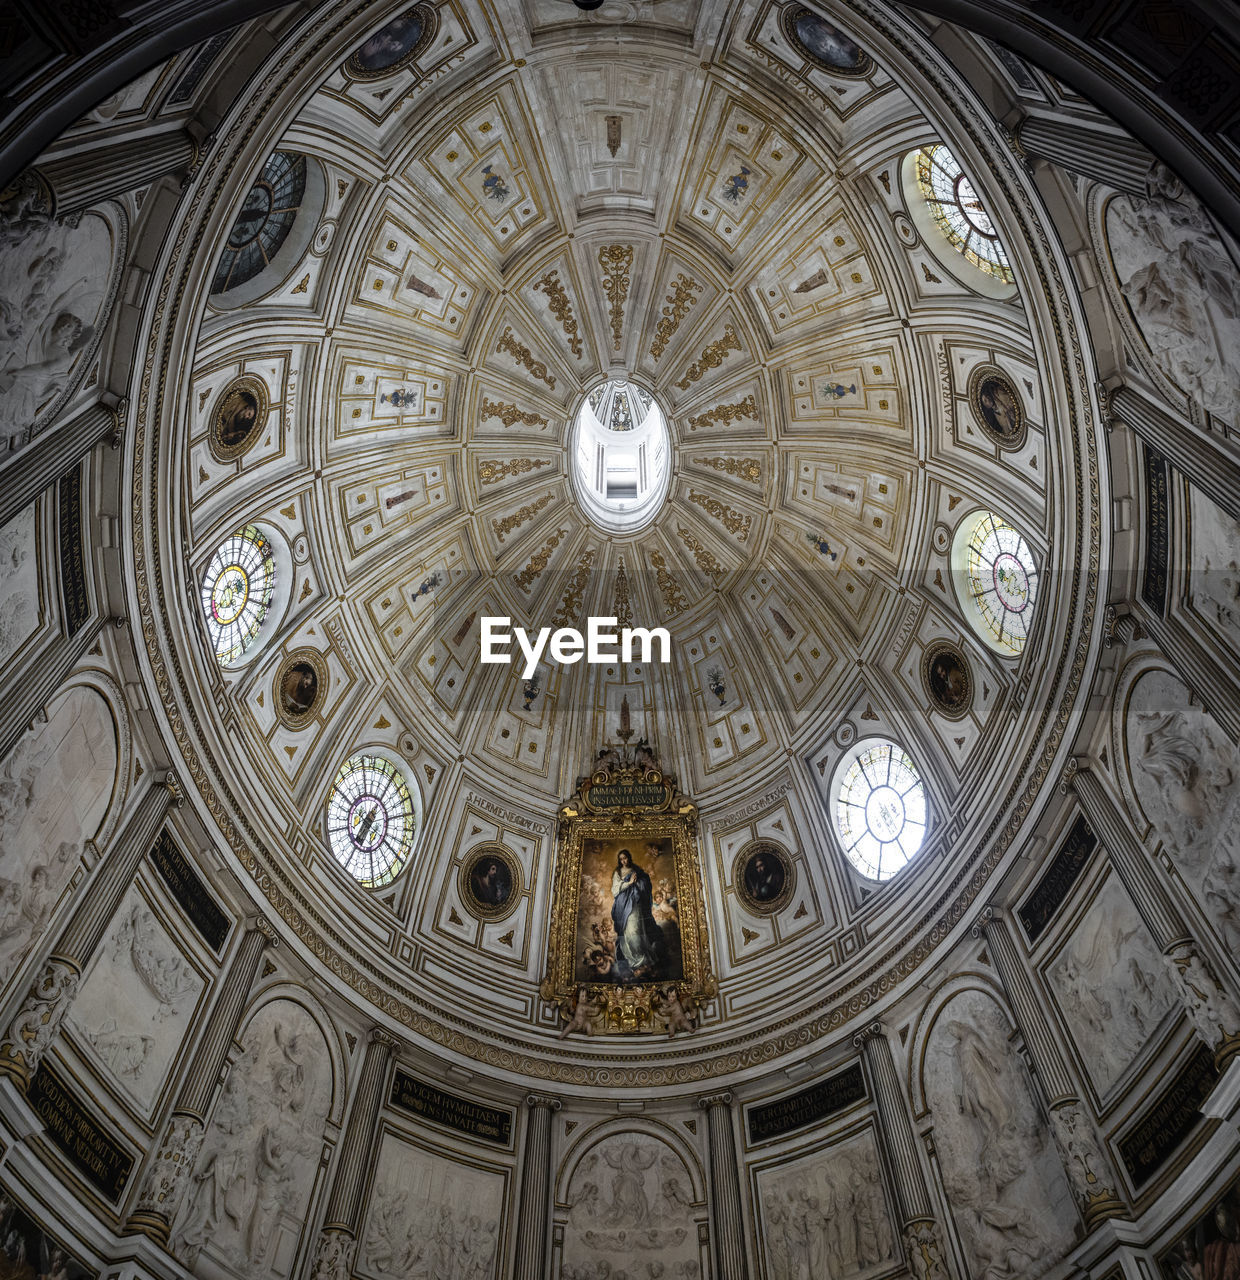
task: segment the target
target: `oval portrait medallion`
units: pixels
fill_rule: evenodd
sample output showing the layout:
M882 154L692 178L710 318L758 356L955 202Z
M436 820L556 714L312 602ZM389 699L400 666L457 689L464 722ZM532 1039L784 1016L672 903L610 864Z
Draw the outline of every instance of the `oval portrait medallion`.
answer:
M390 21L367 39L346 61L344 68L347 75L359 80L376 79L389 75L409 65L429 46L437 30L437 13L430 5L419 3Z
M313 650L303 649L292 653L280 667L275 680L273 705L280 720L290 728L301 728L312 716L325 695L327 687L327 671L322 655Z
M745 845L737 854L733 864L732 880L739 898L747 910L758 915L772 915L783 909L791 899L795 882L795 871L791 858L782 847L769 840L758 840Z
M232 460L246 453L258 440L265 426L269 410L269 391L261 378L247 374L234 379L224 390L212 411L209 429L209 446L213 455L220 461Z
M466 909L477 918L484 920L499 920L510 914L520 901L522 881L520 864L509 850L498 844L486 844L476 848L468 854L461 866L458 877L458 893Z
M808 62L819 69L840 75L861 77L869 73L873 64L872 58L850 37L818 15L798 4L791 4L783 9L781 17L784 34L795 51Z
M973 699L974 685L968 662L959 648L945 641L938 641L928 646L923 656L921 667L923 684L936 710L949 719L960 719L969 711Z
M1004 449L1017 449L1023 445L1027 431L1024 412L1014 384L1008 376L993 366L982 366L974 370L968 385L968 399L974 419L987 437Z

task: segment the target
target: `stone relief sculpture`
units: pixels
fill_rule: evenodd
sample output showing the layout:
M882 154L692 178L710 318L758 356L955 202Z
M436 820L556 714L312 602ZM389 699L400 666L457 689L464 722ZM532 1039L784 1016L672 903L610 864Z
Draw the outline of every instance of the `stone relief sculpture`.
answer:
M770 1280L810 1280L819 1277L863 1276L879 1268L888 1269L897 1255L895 1237L880 1169L879 1158L872 1134L866 1134L780 1169L778 1176L760 1176L760 1196L766 1229L763 1235Z
M1164 963L1122 884L1110 877L1049 974L1088 1073L1099 1092L1104 1094L1141 1052L1164 1015L1177 1004Z
M924 1075L925 1095L934 1115L935 1138L952 1212L971 1263L973 1280L1026 1280L1050 1268L1072 1241L1076 1215L1056 1150L1039 1117L1024 1070L1011 1045L1010 1027L996 1003L980 991L965 991L953 997L939 1015L926 1047Z
M356 1273L377 1280L492 1280L496 1273L504 1190L502 1176L423 1150L388 1133L382 1147L362 1235Z
M322 1032L304 1008L285 999L262 1007L244 1033L242 1057L235 1063L217 1102L171 1237L172 1249L193 1270L201 1256L209 1257L215 1266L247 1280L288 1276L305 1219L322 1148L323 1129L330 1103L330 1060Z
M1228 646L1240 653L1240 524L1193 487L1190 499L1191 524L1190 603L1195 610Z
M116 737L109 709L99 693L81 687L70 690L51 703L47 723L35 725L21 740L0 769L0 983L6 982L48 926L55 908L79 863L84 840L94 837L105 814L112 791L117 765Z
M1205 709L1193 703L1185 684L1168 672L1149 671L1138 680L1129 699L1126 728L1128 763L1133 791L1160 839L1229 948L1240 949L1240 785L1240 753Z
M154 1103L178 1048L187 1033L204 982L132 885L103 943L87 971L69 1017L70 1025L90 1043L113 1075L147 1110Z
M1235 266L1201 206L1165 166L1154 164L1147 181L1148 197L1117 196L1107 204L1106 237L1120 286L1154 359L1165 376L1211 411L1234 425L1240 404L1231 370L1232 355L1240 346L1240 284Z
M0 673L5 670L9 662L39 624L38 568L35 553L36 546L34 506L29 506L0 530Z
M575 1167L567 1191L568 1219L564 1229L563 1280L604 1280L619 1257L625 1259L623 1268L633 1280L644 1280L648 1276L697 1276L699 1264L692 1179L682 1160L668 1144L651 1134L641 1132L612 1135L601 1140Z

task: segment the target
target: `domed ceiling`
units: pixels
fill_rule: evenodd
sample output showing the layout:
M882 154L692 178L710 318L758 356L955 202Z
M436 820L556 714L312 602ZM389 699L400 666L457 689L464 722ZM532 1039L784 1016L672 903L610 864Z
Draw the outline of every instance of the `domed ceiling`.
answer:
M1050 779L1088 656L1100 533L1088 356L1079 349L1078 308L1039 220L1031 182L962 79L909 17L874 3L820 9L848 36L832 45L795 5L634 0L582 15L568 2L446 3L323 9L302 21L221 126L162 257L134 443L134 590L163 717L183 752L190 797L226 834L219 857L265 896L289 934L378 1016L471 1070L623 1087L724 1077L758 1061L793 1060L928 963L1004 860ZM624 701L633 725L700 808L703 884L719 993L693 1037L559 1041L555 1012L541 1001L557 807L618 733ZM666 414L670 479L652 517L634 532L600 530L574 490L569 434L580 404L607 380L626 382ZM850 747L873 736L895 740L921 771L929 813L925 845L904 873L879 886L848 866L831 818L832 782ZM346 757L369 750L400 763L422 816L408 869L380 889L360 889L333 860L326 832L328 792ZM1022 655L1004 657L965 616L951 546L965 518L992 509L1020 530L1042 572L1030 638ZM511 666L479 662L480 619L583 628L591 614L671 631L671 663ZM221 667L204 626L198 593L214 548L249 524L269 538L277 577L269 614L242 660ZM917 192L912 152L939 141L959 156L1012 264L1015 286L972 265L937 230ZM517 906L501 920L477 920L460 896L462 859L485 843L505 845L521 870ZM795 890L775 915L748 911L733 882L736 852L761 837L788 850ZM988 368L1008 379L1020 402L1020 439L989 432L969 394ZM964 656L972 697L944 709L925 673L932 648L946 641ZM289 710L289 660L313 671L315 705ZM224 267L253 240L264 266L223 293Z

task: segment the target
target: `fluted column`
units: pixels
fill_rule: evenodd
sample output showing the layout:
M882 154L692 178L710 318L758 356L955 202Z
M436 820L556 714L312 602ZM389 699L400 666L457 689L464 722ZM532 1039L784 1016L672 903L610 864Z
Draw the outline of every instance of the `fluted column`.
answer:
M1065 773L1063 786L1072 788L1086 818L1100 838L1118 874L1165 959L1180 1000L1199 1034L1214 1051L1216 1065L1220 1071L1240 1054L1240 1007L1224 988L1156 874L1146 849L1112 801L1095 772L1074 759Z
M0 468L0 526L5 525L72 468L102 440L119 443L124 403L112 407L101 401L84 408L66 420L56 422L14 453Z
M1046 160L1072 172L1105 182L1119 190L1144 197L1148 194L1147 177L1154 159L1148 150L1127 135L1083 125L1081 121L1032 116L1021 121L1016 131L1017 140L1026 154Z
M397 1045L396 1038L376 1027L371 1033L361 1068L359 1081L338 1155L324 1222L317 1246L311 1280L347 1280L351 1274L357 1245L356 1237L366 1166L370 1157L383 1096L383 1087L389 1062Z
M161 1245L166 1245L188 1181L204 1137L206 1121L213 1094L235 1036L265 948L278 945L277 934L261 916L246 932L223 981L198 1047L189 1064L164 1134L144 1175L137 1202L123 1229L126 1234L143 1233Z
M987 907L974 927L974 936L985 936L1011 1007L1033 1063L1035 1076L1041 1086L1054 1140L1087 1231L1105 1220L1130 1216L1115 1189L1114 1173L1094 1125L1084 1108L1035 993L1004 914L996 907Z
M512 1280L545 1280L547 1272L546 1259L551 1198L551 1134L553 1114L562 1108L558 1098L531 1093L526 1100L529 1110L526 1132L517 1233L517 1250Z
M946 1280L949 1274L942 1245L942 1238L932 1207L922 1168L917 1156L914 1132L899 1081L891 1048L880 1023L874 1022L854 1036L854 1045L862 1049L874 1090L883 1142L894 1179L906 1255L914 1280Z
M185 176L198 159L199 147L183 129L169 129L138 138L91 147L39 163L36 171L50 190L55 217L62 218L77 213L102 200L142 188L167 175Z
M732 1118L732 1093L721 1092L700 1098L698 1104L707 1117L713 1251L715 1262L715 1280L747 1280L748 1273L738 1167Z
M43 968L0 1042L0 1074L11 1078L24 1093L46 1049L57 1036L64 1016L76 995L82 972L103 936L171 805L179 800L175 780L170 774L166 781L152 787L134 811L114 845L106 853L81 892L75 908Z

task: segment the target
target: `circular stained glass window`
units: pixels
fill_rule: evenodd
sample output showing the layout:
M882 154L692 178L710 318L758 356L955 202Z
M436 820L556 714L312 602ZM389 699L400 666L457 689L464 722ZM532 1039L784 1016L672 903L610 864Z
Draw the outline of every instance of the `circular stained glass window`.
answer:
M338 861L363 887L372 888L387 884L397 876L408 860L417 826L414 799L402 774L390 760L375 754L356 754L345 761L335 778L328 804L327 829L331 850Z
M289 236L306 192L307 165L305 156L278 151L269 157L260 175L248 192L227 239L212 281L211 292L218 295L241 285L256 277L271 261Z
M920 849L927 827L927 810L924 786L915 765L907 753L893 741L875 739L856 744L840 762L835 789L835 827L847 858L864 877L880 881L893 877Z
M275 567L271 543L256 526L250 525L226 539L212 556L201 587L202 607L215 653L222 666L234 662L254 642L270 606L275 583Z
M948 148L941 143L921 149L916 155L916 176L919 189L934 220L951 244L975 266L1003 283L1014 284L1014 275L995 226L971 182Z
M1001 517L991 512L982 512L963 526L965 558L964 571L965 603L980 632L999 652L1014 656L1023 652L1032 623L1038 583L1038 569L1030 548L1018 531Z

